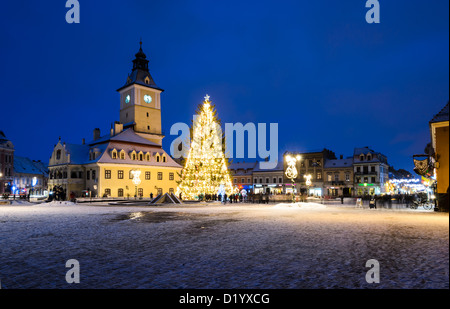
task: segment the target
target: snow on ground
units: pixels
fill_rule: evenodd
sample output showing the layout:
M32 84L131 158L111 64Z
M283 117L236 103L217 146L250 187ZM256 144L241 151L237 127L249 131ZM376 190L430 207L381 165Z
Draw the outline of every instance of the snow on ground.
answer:
M449 214L405 209L373 209L306 203L269 205L249 204L187 204L180 206L113 206L99 203L94 205L54 202L35 205L20 203L8 206L0 205L0 279L2 288L281 288L449 288ZM80 284L70 285L65 281L65 262L70 259L77 259L80 264ZM380 262L380 284L370 284L365 281L366 263L371 258Z

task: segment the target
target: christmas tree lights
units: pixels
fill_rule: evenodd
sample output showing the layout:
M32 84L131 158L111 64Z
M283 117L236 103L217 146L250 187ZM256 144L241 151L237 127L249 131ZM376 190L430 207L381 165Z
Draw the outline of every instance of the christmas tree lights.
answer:
M194 117L192 141L186 162L181 174L181 179L178 185L177 194L181 195L182 199L191 200L195 200L207 194L218 194L221 186L227 195L231 194L233 190L231 179L228 169L223 149L222 136L222 131L217 119L215 110L211 105L210 97L206 94L204 103L199 110L198 114Z

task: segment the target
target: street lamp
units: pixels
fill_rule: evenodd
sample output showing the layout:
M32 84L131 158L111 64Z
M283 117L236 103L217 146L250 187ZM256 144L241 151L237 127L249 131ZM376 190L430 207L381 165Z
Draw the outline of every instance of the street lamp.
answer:
M297 178L298 174L298 172L296 168L296 163L301 160L301 156L299 155L295 156L287 155L285 158L288 166L287 167L285 174L287 178L291 179L293 186L292 194L293 198L293 203L295 199L295 195L294 191L295 187L295 178Z
M141 171L139 170L132 170L131 172L133 176L133 180L132 181L135 186L135 199L137 199L137 187L141 182L140 177Z

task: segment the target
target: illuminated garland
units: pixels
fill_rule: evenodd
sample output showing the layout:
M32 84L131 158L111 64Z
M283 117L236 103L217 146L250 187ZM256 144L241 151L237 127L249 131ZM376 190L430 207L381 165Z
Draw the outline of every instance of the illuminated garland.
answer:
M191 143L189 153L181 175L181 180L177 189L177 194L181 194L182 199L189 200L194 200L205 194L217 194L221 185L223 186L227 194L231 194L233 190L231 179L222 146L222 136L220 127L215 120L214 113L214 109L211 107L208 94L207 94L199 115L194 118L193 131L193 139Z

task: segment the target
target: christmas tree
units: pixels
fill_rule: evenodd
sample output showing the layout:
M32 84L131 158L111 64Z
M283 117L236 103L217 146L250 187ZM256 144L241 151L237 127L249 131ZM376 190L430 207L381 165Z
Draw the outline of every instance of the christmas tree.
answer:
M223 148L222 131L217 118L217 114L212 105L207 94L205 100L199 109L197 114L194 118L192 132L192 140L186 162L181 174L181 179L178 185L177 193L181 195L182 199L192 200L197 199L207 194L213 195L219 193L219 191L231 194L233 190L231 179L228 169Z

